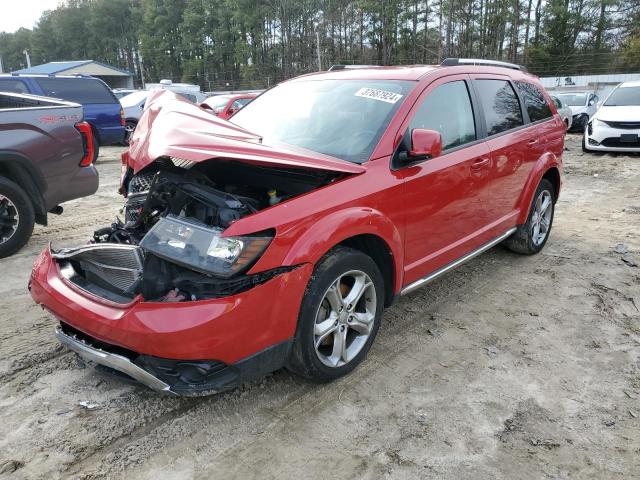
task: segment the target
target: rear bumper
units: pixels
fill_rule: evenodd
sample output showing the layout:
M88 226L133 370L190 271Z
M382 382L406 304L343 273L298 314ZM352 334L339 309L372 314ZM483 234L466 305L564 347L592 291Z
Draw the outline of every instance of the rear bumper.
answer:
M67 177L61 176L48 180L48 189L44 194L46 206L48 210L64 202L92 195L98 190L99 184L99 175L94 165L83 167L79 167L72 176Z
M45 249L35 262L29 285L32 297L60 321L94 340L116 348L123 348L138 355L183 361L213 359L226 365L234 365L270 348L288 341L294 336L302 297L312 271L312 265L304 264L289 272L281 274L244 292L228 297L189 302L146 302L139 298L126 305L116 304L84 292L61 276L57 263L51 256L50 249Z
M110 145L120 143L124 141L125 135L125 128L121 125L116 126L112 126L108 127L100 126L95 126L98 133L100 145Z

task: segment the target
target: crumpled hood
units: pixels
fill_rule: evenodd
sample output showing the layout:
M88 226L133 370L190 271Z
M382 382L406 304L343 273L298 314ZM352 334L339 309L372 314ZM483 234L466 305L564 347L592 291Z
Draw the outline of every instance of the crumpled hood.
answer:
M349 173L363 173L366 167L337 159L333 157L286 145L267 145L262 143L259 136L203 110L196 105L164 89L150 92L145 105L145 109L130 140L129 150L123 154L123 159L136 173L160 157L172 157L193 162L198 162L219 158L239 160L260 164L287 167L295 167Z
M627 121L632 122L636 122L640 121L640 106L603 106L596 112L597 113L593 116L599 120L606 121L623 122Z
M569 106L573 116L584 113L587 113L588 115L588 107L586 106Z

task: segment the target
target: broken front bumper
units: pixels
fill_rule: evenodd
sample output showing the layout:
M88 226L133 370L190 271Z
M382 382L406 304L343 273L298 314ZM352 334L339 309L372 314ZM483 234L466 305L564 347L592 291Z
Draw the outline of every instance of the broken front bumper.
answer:
M76 336L72 334L66 334L61 327L57 327L55 331L55 335L61 343L78 354L85 359L113 369L123 373L154 390L163 393L172 393L169 385L133 363L131 360L124 356L102 350L94 347Z
M32 297L61 322L63 330L58 336L70 348L98 363L120 371L158 391L167 391L163 383L173 392L184 394L219 391L281 367L286 359L289 343L295 332L300 304L312 270L311 265L304 264L241 293L222 298L187 302L144 302L140 296L128 304L117 304L84 291L63 276L57 262L52 258L50 249L45 249L35 262L29 285ZM202 367L207 380L199 387L189 380L193 375L181 373Z

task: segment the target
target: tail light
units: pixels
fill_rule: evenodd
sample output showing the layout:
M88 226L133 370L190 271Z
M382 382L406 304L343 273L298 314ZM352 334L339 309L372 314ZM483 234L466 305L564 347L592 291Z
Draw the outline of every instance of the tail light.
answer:
M81 161L79 165L82 167L90 166L92 164L95 148L93 142L93 133L90 125L86 122L80 122L75 124L75 128L80 132L82 140L83 146L83 156Z
M125 118L125 114L123 109L121 106L120 111L120 115L121 125L124 126L125 126L126 123Z

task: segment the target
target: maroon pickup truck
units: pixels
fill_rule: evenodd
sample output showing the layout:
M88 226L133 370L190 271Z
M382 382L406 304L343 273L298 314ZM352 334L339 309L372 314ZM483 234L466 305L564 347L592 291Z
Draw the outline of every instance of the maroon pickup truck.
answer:
M0 259L11 255L25 245L31 235L35 223L46 225L48 212L58 214L62 212L61 203L95 193L98 187L98 174L92 163L94 151L90 125L83 121L83 109L81 105L37 96L0 92Z

